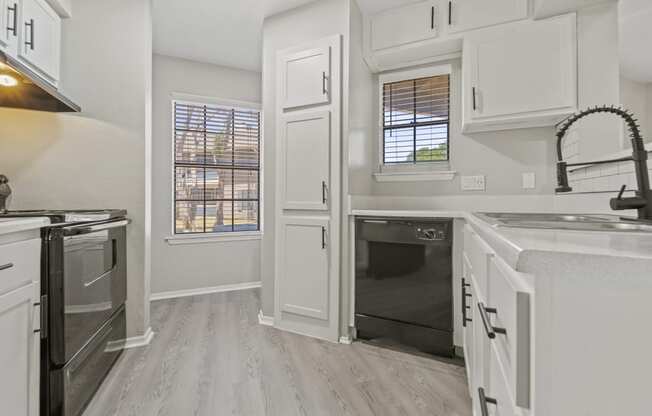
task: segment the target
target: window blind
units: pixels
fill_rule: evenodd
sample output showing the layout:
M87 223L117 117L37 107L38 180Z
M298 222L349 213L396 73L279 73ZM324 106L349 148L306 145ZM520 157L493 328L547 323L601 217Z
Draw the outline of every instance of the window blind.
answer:
M449 74L435 76L383 84L383 164L413 163L439 161L447 161L449 157L449 105L450 85Z
M260 202L260 111L188 103L174 102L174 229L176 234L251 231L259 230Z

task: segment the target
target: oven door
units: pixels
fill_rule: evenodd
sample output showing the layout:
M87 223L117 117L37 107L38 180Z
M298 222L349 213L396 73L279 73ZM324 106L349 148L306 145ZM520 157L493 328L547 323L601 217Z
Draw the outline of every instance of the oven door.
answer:
M51 338L51 361L57 365L64 365L83 347L125 302L126 298L126 226L129 220L121 220L62 227L58 229L58 238L51 239L51 269L49 285L51 320L50 334Z

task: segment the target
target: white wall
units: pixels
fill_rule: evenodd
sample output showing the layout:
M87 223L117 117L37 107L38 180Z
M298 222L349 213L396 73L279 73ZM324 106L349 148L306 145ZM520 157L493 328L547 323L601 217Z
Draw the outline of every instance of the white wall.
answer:
M265 147L264 151L265 177L264 191L265 197L264 216L265 228L262 251L262 310L265 315L273 316L274 306L275 207L275 197L276 179L274 173L276 169L275 157L276 151L276 96L275 92L276 70L276 51L288 48L331 35L340 34L344 36L343 61L348 60L348 0L322 0L282 13L270 17L265 20L263 30L263 110L265 123L264 128ZM347 67L346 61L343 66Z
M22 110L0 109L0 170L10 178L14 193L11 209L126 208L133 222L128 229L128 300L127 307L128 335L141 335L149 326L149 288L145 271L145 148L149 121L147 117L151 78L151 6L149 0L77 0L73 2L74 18L64 20L62 50L62 90L84 108L82 114L53 114Z
M169 245L164 239L172 235L172 173L173 169L172 140L172 117L171 102L173 93L179 93L230 100L261 103L261 73L201 63L154 54L153 67L153 117L154 123L152 156L153 176L152 233L152 294L174 291L180 291L243 283L260 281L260 240L209 242L199 244Z
M522 195L553 193L554 185L554 132L553 127L470 134L466 135L461 133L461 62L457 60L449 62L452 66L450 98L450 169L458 172L452 181L379 183L373 182L373 195L386 196L420 196L425 197L439 195L501 195L505 194ZM480 175L486 175L486 192L460 191L460 175ZM536 189L524 190L522 186L522 173L534 172L536 176ZM373 155L376 165L379 161L379 149L382 144L379 127L376 126L373 140ZM379 113L381 111L376 96L370 105Z

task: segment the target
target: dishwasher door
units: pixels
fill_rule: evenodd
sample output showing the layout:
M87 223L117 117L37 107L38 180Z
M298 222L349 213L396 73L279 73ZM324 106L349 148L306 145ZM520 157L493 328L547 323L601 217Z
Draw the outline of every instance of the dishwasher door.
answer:
M452 297L452 219L425 220L417 219L393 219L361 218L356 221L355 274L355 310L358 338L391 340L416 347L427 352L443 355L452 355L453 308Z

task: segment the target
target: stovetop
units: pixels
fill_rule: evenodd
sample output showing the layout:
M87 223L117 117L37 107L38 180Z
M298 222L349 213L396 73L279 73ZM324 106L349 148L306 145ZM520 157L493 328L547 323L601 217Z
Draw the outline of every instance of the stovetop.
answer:
M98 221L121 218L126 217L127 211L123 209L100 209L96 210L21 210L9 211L0 214L0 217L48 217L53 224L66 222L67 223Z

